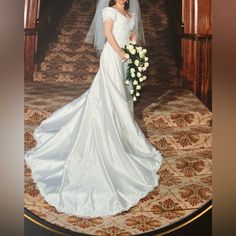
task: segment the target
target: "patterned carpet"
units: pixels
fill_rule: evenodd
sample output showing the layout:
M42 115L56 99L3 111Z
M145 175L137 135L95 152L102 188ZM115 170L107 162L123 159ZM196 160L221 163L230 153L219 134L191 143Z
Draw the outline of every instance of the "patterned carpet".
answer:
M112 217L100 217L89 219L71 216L57 212L54 207L49 206L43 199L32 180L30 170L25 166L25 207L36 215L49 222L63 228L92 235L133 235L152 231L171 224L193 213L211 199L212 195L212 132L211 128L212 114L190 91L182 88L177 78L177 70L173 59L168 29L168 20L164 6L164 0L141 0L141 5L146 41L150 59L150 65L148 73L149 80L145 81L145 85L142 91L142 96L135 106L135 117L140 126L152 144L161 151L164 161L160 171L160 185L128 211ZM61 33L56 42L52 43L39 71L34 74L34 82L25 84L25 151L35 145L35 141L32 136L33 130L52 112L76 98L89 88L91 82L99 66L99 62L92 46L84 44L83 40L93 17L96 1L82 0L74 1L72 7L66 16L61 22Z

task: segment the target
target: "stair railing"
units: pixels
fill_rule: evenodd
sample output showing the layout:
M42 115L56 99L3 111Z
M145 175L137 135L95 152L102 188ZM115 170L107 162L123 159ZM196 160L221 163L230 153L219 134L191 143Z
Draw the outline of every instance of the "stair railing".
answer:
M39 65L41 61L49 47L49 43L53 41L56 37L58 33L58 26L59 22L64 15L72 4L72 0L25 0L24 19L24 46L25 50L24 52L25 76L25 80L33 81L33 76L34 68Z

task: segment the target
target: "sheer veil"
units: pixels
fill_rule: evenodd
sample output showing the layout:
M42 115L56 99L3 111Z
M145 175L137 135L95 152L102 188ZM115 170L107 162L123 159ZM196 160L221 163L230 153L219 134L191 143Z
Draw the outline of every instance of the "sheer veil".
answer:
M103 33L103 29L102 10L103 8L109 6L109 0L97 0L96 11L92 22L90 26L89 30L85 39L84 42L91 44L93 44L96 49L98 52L98 54L100 54L106 41L106 39ZM145 40L142 21L141 17L141 13L140 9L139 2L138 0L129 0L130 4L130 6L129 11L135 13L135 26L136 40L138 44L145 44Z

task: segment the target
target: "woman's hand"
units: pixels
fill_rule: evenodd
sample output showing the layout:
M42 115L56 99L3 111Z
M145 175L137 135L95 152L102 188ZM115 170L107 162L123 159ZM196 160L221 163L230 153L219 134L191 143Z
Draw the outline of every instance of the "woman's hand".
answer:
M127 54L122 50L121 51L119 55L122 60L126 61L127 59L125 55Z

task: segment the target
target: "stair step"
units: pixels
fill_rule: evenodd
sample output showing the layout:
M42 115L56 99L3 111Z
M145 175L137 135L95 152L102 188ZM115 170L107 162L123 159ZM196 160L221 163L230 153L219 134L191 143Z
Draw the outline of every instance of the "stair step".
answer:
M34 72L34 81L56 82L61 83L73 83L73 84L77 83L81 85L86 84L91 84L95 76L97 71L91 72L83 71L79 70L76 72L66 72L60 71L62 72L50 71L45 71L41 70L37 72ZM150 82L150 81L145 84L147 85L143 85L143 89L144 89L151 84L151 86L157 86L162 89L165 88L173 87L177 89L182 85L175 80L176 79L170 78L172 79L162 81L161 79L157 79Z
M62 77L62 73L70 73L73 77L77 75L81 75L89 73L96 73L98 69L95 67L94 66L92 62L90 63L81 63L79 66L78 63L73 63L65 64L67 63L56 64L43 62L41 66L41 70L39 71L50 74L50 76L54 74L59 74L57 75L58 77L60 73Z
M162 82L160 82L160 86L145 85L141 91L142 92L140 100L138 102L137 106L135 106L135 110L138 115L137 118L142 126L155 129L156 128L175 127L179 127L206 126L211 125L212 121L212 112L190 91L177 86L173 88L168 87L169 82L166 87L161 87Z
M72 36L66 35L58 35L57 43L83 43L85 39L87 34L85 33L87 32L80 32L77 34Z
M92 80L93 81L95 74L96 73L89 73L87 72L85 73L81 71L79 71L76 73L62 72L58 73L47 71L39 71L34 73L34 81L44 81L48 82L53 81L51 82L75 83L82 84L80 85L87 84L91 84Z
M83 27L78 27L77 30L73 29L68 29L64 28L59 31L61 31L58 35L58 39L63 38L61 39L66 38L72 38L77 41L81 41L81 39L85 38L87 34L88 30L88 26L87 28Z
M88 27L85 25L80 25L80 27L78 28L68 28L61 26L60 29L60 35L67 36L77 35L82 31L88 32L86 31L88 31Z
M149 130L156 129L162 129L172 127L185 127L206 126L211 126L212 118L212 113L199 110L195 112L191 111L165 112L159 112L161 113L155 112L151 112L148 114L143 114L143 118L140 120L138 120L140 126L144 128Z
M83 44L78 45L74 44L62 43L51 43L49 46L49 52L45 55L51 54L49 53L60 52L64 52L76 54L84 52L85 53L90 53L92 55L96 55L96 52L93 46L93 45L85 43Z
M54 65L62 63L71 63L71 64L75 63L79 64L98 63L99 59L96 57L96 53L95 52L91 53L89 52L89 48L87 52L85 46L79 53L63 52L49 52L45 54L44 60L41 64L41 65L50 63Z
M174 128L174 127L162 129L148 130L146 134L149 140L157 149L162 150L172 150L193 149L212 148L212 128L209 126L198 126L196 127L184 127L178 128L180 127Z
M183 158L184 159L190 157L191 159L191 157L208 160L212 160L213 157L212 148L207 148L203 149L199 149L181 150L164 150L163 149L162 154L167 162L170 163L170 162L174 162L174 160Z
M190 127L198 125L199 126L204 126L211 125L212 115L210 112L205 112L200 110L196 112L186 111L178 111L178 113L174 112L155 112L147 114L146 113L144 118L147 128L152 128L150 129L156 128L177 127Z

